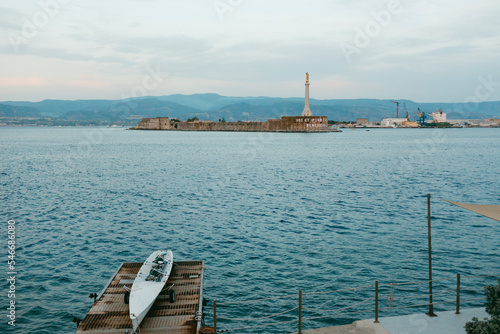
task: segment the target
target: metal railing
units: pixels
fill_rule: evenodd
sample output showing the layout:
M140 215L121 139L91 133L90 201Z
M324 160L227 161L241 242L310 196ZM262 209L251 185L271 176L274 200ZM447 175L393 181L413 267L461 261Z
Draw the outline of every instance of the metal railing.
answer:
M358 287L320 292L304 292L300 289L297 294L293 294L267 298L219 303L213 300L213 324L216 332L227 332L274 326L297 324L298 334L302 333L303 322L331 318L340 318L350 315L366 313L374 313L374 322L379 323L379 315L381 311L397 310L407 308L428 307L431 311L436 304L455 304L456 315L460 313L461 304L485 300L484 289L464 289L462 280L476 278L500 278L498 275L464 276L459 274L455 276L432 280L433 283L438 283L441 287L431 294L434 299L430 298L429 292L419 293L415 287L428 285L430 281L426 280L422 281L395 283L381 283L377 281L373 284ZM221 308L240 306L266 302L285 301L289 302L295 298L297 302L294 307L289 307L276 313L253 317L234 318L218 315ZM314 297L313 302L317 305L319 300L318 295L327 295L363 291L364 297L356 296L357 301L347 306L332 308L320 308L335 300L329 299L321 305L314 307L304 306L304 297ZM224 329L217 329L217 319L223 320L225 324L232 322L252 322L250 325ZM473 298L461 299L463 292L474 295L483 292L483 296L479 298ZM270 321L275 318L277 320L272 322L254 324L260 321ZM382 306L385 302L388 306Z

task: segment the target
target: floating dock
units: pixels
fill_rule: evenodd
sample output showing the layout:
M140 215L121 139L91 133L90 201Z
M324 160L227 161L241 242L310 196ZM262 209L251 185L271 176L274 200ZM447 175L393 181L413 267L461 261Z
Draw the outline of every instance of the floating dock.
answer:
M165 287L173 286L175 293L175 302L170 302L169 293L166 289L160 294L139 328L141 334L197 334L200 330L202 318L203 298L204 261L185 261L183 262L175 262ZM131 262L129 263L122 263L101 293L97 296L96 301L78 327L76 334L95 334L99 333L116 334L132 333L132 322L129 316L129 306L124 302L125 286L130 288L143 262Z

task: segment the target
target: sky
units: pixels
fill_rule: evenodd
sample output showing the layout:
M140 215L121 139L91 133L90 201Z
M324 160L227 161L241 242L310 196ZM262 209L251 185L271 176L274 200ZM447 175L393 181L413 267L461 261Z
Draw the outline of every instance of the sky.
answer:
M110 99L177 94L214 93L230 96L300 97L304 95L305 72L310 72L310 98L329 99L374 98L379 99L407 99L419 102L479 102L500 100L500 2L496 0L456 1L392 0L300 0L106 0L26 0L22 1L2 1L0 8L0 101L38 101L46 99Z

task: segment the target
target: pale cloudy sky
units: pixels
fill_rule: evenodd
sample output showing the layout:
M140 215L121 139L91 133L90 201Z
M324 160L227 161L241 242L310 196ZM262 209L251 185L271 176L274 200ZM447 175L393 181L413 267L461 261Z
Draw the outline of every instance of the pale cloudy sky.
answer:
M499 0L456 1L390 0L266 0L106 0L25 0L21 1L2 1L0 27L0 100L87 99L114 99L132 96L204 93L208 92L231 96L303 96L305 72L311 73L311 98L326 99L358 98L409 99L420 102L452 102L500 100L500 6Z

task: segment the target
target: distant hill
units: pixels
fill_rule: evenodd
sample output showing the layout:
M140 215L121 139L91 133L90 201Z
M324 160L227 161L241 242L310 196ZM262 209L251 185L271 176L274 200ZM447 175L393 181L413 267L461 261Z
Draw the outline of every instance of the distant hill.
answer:
M24 106L19 106L3 104L0 104L0 117L41 117L40 111L35 108L28 107Z
M209 93L207 94L202 94L184 95L178 94L163 96L158 97L159 100L173 102L182 105L203 111L213 110L239 101L243 98L235 97L228 97L219 95L217 94Z
M260 121L283 116L301 115L303 107L303 98L255 97L229 97L216 94L199 94L187 95L176 94L172 95L120 100L45 100L38 102L12 101L0 102L0 117L49 117L60 120L108 123L128 123L133 124L144 117L168 116L172 118L187 119L195 116L202 120L216 120L224 118L228 121L247 120ZM372 121L378 121L385 117L396 117L396 105L388 100L366 99L337 99L325 100L311 99L311 109L314 115L328 116L330 120L345 121L352 121L358 118L367 118ZM419 103L408 100L399 100L399 117L405 117L407 111L412 119L416 118L415 114L419 109L429 114L437 109L441 109L448 114L449 119L467 118L471 119L500 118L500 101L473 104L455 103Z
M4 103L6 104L16 106L20 106L32 108L37 109L39 113L45 116L52 117L59 117L64 114L70 111L77 110L94 111L98 111L106 108L110 106L114 101L110 100L77 100L73 101L67 100L44 100L40 102L8 101Z

